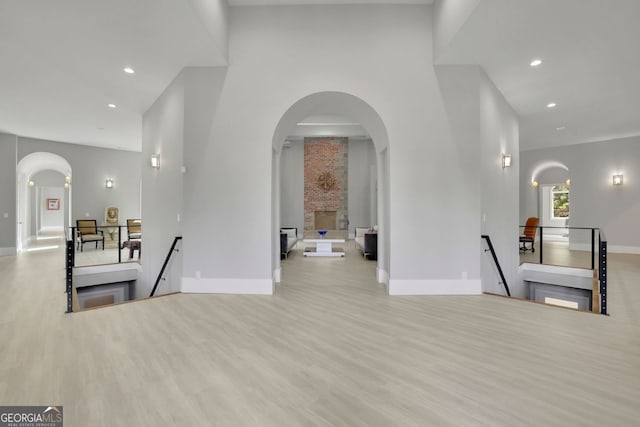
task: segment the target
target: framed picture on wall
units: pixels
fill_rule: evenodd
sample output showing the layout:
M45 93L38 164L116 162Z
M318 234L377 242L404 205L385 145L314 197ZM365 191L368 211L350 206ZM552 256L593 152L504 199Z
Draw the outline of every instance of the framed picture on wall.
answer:
M59 210L60 208L60 199L56 198L48 198L47 201L47 210Z

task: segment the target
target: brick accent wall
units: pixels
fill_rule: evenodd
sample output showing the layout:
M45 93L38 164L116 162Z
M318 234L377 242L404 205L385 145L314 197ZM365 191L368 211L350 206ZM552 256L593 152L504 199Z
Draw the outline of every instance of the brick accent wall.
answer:
M347 138L304 138L304 229L306 234L312 234L315 229L315 211L336 211L337 224L335 230L346 230L348 225L348 159ZM332 181L336 180L331 188L323 188L322 182Z

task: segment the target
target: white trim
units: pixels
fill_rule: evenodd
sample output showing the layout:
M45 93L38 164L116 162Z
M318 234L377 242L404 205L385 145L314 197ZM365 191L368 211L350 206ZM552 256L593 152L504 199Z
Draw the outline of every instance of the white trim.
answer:
M480 279L466 280L405 280L391 279L389 282L389 295L478 295L482 294L482 287Z
M634 246L611 245L607 245L607 252L610 253L635 254L640 254L640 247ZM591 244L589 243L585 244L581 243L570 243L569 247L570 250L585 251L591 252ZM595 250L598 251L598 247L596 242Z
M273 273L273 281L276 283L280 283L281 281L282 273L282 269L280 268L276 268Z
M235 294L248 294L273 295L273 280L267 279L245 279L223 278L203 278L199 279L187 277L183 277L181 281L181 291L184 293L212 293Z
M381 269L377 267L376 269L377 271L377 275L378 283L384 284L388 286L389 284L389 277L387 272L383 269Z
M16 247L7 247L3 248L0 248L0 256L6 256L15 255L17 254L17 250Z

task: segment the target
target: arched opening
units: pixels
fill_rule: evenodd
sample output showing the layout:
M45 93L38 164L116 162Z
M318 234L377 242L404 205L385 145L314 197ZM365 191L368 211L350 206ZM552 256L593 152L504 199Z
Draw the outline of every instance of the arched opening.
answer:
M16 212L17 222L16 243L17 251L21 252L31 238L37 238L41 232L48 230L61 236L65 226L71 226L72 216L72 170L70 165L65 159L58 155L46 152L36 152L28 155L21 159L17 166Z
M381 117L371 106L358 97L343 92L321 92L304 97L293 104L283 115L275 129L272 143L273 150L272 173L273 263L274 281L279 283L281 278L280 257L280 230L282 217L281 206L282 197L281 190L282 173L281 168L283 148L292 141L292 134L294 138L302 136L299 130L300 123L311 124L314 117L336 118L339 123L330 123L325 120L317 129L324 128L314 136L342 137L336 127L343 129L347 126L362 128L366 133L363 137L370 138L375 156L375 182L371 183L374 189L375 211L371 217L376 223L378 229L377 238L377 282L386 282L389 275L389 253L388 249L389 235L389 215L387 190L389 181L388 172L389 153L387 132ZM347 219L348 228L359 225ZM339 227L344 227L344 223L338 218ZM334 125L332 129L327 130L327 125Z

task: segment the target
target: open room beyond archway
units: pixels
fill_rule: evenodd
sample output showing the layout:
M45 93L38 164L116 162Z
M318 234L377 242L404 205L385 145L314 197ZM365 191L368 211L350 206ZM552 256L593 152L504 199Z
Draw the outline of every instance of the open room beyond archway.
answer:
M274 281L279 283L281 278L280 257L280 227L291 225L281 223L283 198L282 189L283 179L282 175L283 149L291 144L302 143L311 136L319 143L339 145L350 139L366 142L370 140L375 159L371 168L373 176L370 186L372 193L368 200L372 200L371 206L372 214L367 217L378 226L377 243L377 281L386 283L389 276L389 240L388 225L389 217L388 194L388 137L382 118L370 105L357 97L343 92L320 92L305 97L297 101L284 113L275 130L273 140L272 178L273 262ZM366 225L357 223L358 219L352 220L342 207L336 207L336 231L344 233L345 237L352 233L355 226ZM301 234L314 226L314 219L300 218ZM321 123L313 123L318 118L322 118ZM341 178L331 176L331 181ZM305 213L305 217L313 214Z
M71 225L71 184L72 169L67 160L60 156L49 152L34 152L21 159L16 168L17 177L16 181L17 209L16 213L18 225L16 232L16 246L19 253L30 238L38 234L41 229L53 225L58 228ZM46 185L40 185L36 177L42 178ZM46 213L51 217L55 212L56 218L48 219ZM44 203L51 203L44 208ZM50 225L46 221L54 221ZM44 173L50 170L54 173Z

